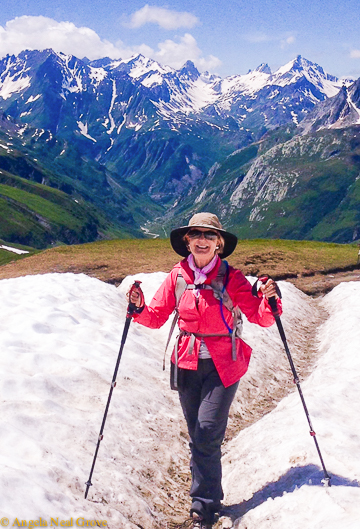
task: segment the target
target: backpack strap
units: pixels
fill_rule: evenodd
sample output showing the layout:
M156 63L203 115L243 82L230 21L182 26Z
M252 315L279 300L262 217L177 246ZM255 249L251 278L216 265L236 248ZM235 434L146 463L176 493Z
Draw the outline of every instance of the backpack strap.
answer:
M196 285L192 284L187 284L180 271L177 277L175 288L175 295L176 301L174 318L173 319L166 344L165 349L163 361L163 370L165 370L165 358L168 347L176 325L178 320L179 315L178 308L181 298L186 289L194 289Z
M232 312L234 308L233 303L226 289L228 283L229 277L229 266L226 260L221 262L217 277L211 281L211 286L214 292L214 297L220 301L221 301L224 306L231 312Z
M241 338L243 325L242 312L238 306L234 307L232 300L226 289L229 278L229 264L224 260L221 264L216 278L210 283L214 291L214 297L220 301L220 310L223 321L232 339L232 358L235 362L237 358L236 345L236 338ZM232 330L227 323L223 311L223 305L232 313L233 319L233 327Z

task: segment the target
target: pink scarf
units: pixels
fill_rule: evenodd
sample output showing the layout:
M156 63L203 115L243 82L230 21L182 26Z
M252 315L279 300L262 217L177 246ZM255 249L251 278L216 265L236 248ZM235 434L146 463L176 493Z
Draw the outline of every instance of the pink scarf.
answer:
M200 269L196 266L194 258L192 254L190 254L187 259L189 266L194 272L194 285L203 284L207 278L207 274L211 272L215 267L219 258L216 254L213 259L204 267Z

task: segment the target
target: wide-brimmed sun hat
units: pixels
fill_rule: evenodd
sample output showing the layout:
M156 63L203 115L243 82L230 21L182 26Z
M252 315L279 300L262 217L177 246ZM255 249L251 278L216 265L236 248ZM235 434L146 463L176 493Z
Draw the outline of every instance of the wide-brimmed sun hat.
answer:
M211 213L204 212L202 213L198 213L192 216L188 225L172 230L170 234L170 240L173 250L183 257L187 257L190 253L183 238L186 233L192 228L207 228L211 230L215 230L219 232L225 241L223 252L218 254L222 259L230 255L235 249L238 240L236 236L224 230L217 216Z

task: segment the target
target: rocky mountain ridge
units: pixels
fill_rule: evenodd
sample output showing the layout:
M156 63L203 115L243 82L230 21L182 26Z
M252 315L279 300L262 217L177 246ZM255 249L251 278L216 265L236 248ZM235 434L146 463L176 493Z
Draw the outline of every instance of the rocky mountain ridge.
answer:
M0 61L0 107L6 119L11 119L19 148L65 177L67 193L80 193L116 223L125 222L134 229L166 236L172 223L198 209L210 207L241 235L252 236L323 237L308 229L276 230L273 215L280 218L296 215L293 207L284 205L290 193L300 193L298 164L302 165L301 155L306 151L311 159L314 149L321 151L323 145L336 141L340 144L339 155L331 154L332 163L341 157L341 175L345 166L351 165L351 175L356 169L356 149L350 155L340 136L346 137L346 129L351 127L356 137L360 118L358 81L341 80L327 73L319 66L299 56L273 73L265 63L246 74L224 78L199 72L189 60L179 71L142 56L116 61L106 58L94 62L45 50L23 52L16 56L8 56ZM328 140L308 141L307 136L320 134L323 139L333 129L339 130L337 137L331 132ZM356 226L351 231L337 237L353 240ZM291 141L302 144L295 156ZM290 156L294 167L285 175L283 169L289 165ZM324 152L318 160L325 160ZM91 173L100 175L92 179Z

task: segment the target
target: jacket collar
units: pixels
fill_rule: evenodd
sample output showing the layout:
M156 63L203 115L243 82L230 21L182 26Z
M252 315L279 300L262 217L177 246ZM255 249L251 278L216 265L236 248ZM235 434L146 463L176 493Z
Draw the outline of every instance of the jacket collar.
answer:
M183 259L180 263L182 274L186 282L186 283L191 284L194 282L194 273L189 266L187 259ZM216 278L218 274L219 269L221 265L221 259L219 258L217 263L213 270L208 274L207 279L204 284L210 284L212 280Z

